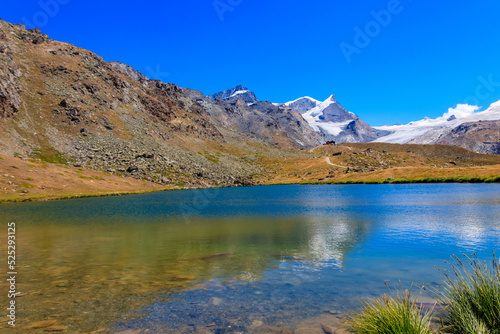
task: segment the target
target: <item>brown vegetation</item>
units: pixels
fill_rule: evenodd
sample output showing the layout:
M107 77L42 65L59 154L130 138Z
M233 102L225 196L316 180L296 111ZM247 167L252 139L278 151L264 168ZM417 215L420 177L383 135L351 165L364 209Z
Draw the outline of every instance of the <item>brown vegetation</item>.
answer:
M80 197L109 195L127 193L133 193L165 190L173 188L131 178L124 178L100 172L58 164L44 163L38 160L23 160L0 153L0 202Z
M281 158L262 158L261 162L269 171L259 179L262 184L297 183L375 183L420 182L492 182L500 177L500 156L478 154L458 147L439 145L405 145L374 143L367 144L342 144L335 146L321 146L310 150L311 156L285 159Z

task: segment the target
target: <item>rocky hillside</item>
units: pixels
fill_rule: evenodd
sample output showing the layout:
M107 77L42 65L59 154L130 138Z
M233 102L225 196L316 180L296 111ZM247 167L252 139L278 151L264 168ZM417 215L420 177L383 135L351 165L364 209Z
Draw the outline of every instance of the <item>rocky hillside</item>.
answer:
M181 88L184 92L202 106L210 115L213 124L219 124L220 131L224 132L228 129L250 136L271 145L286 149L309 148L325 143L325 138L320 134L316 133L308 124L301 115L283 104L278 106L266 101L258 101L254 94L243 87L238 87L205 97L202 92L186 88ZM245 96L252 96L252 103L248 102ZM218 97L231 96L230 93L235 97L222 99ZM241 94L233 93L244 91L247 93Z
M22 26L0 21L0 152L50 162L63 163L106 171L113 174L158 182L197 186L243 184L261 170L243 158L249 153L245 149L248 138L225 138L211 120L211 116L205 109L174 85L138 77L139 81L132 79L129 68L106 62L100 57L91 52L72 45L51 40L38 30L27 30ZM239 145L235 147L228 144L228 140Z
M206 97L200 92L149 79L128 65L118 62L107 62L94 53L69 44L51 40L38 29L26 30L24 26L0 21L0 153L94 169L120 176L131 176L135 178L169 185L198 186L251 184L254 176L262 172L261 168L253 162L256 153L279 155L288 153L276 149L294 150L314 147L325 142L323 136L313 131L300 114L285 106L276 106L268 102L259 102L254 93L241 86Z
M145 81L149 79L142 73L136 70L132 67L126 64L116 61L112 61L108 63L112 66L117 70L122 73L127 75L132 79L138 81L144 80Z
M437 140L435 143L440 144L459 146L470 150L476 152L487 154L500 154L500 120L495 121L482 121L462 124L453 129L448 133Z
M306 150L322 144L331 138L341 141L363 141L382 135L384 131L375 130L338 104L333 96L325 101L299 101L292 105L272 103L258 100L254 93L241 86L209 96L204 96L201 92L150 79L129 66L118 62L108 63L96 54L73 45L52 40L38 29L26 30L24 26L11 24L0 20L0 153L21 158L36 164L53 163L62 168L70 166L77 168L76 173L85 168L114 177L130 177L159 184L166 188L251 185L271 171L266 159L288 160L303 159L306 164L312 153ZM455 134L466 133L469 140L494 142L499 140L494 136L496 123L488 130L485 122L483 131L470 127ZM453 141L455 133L450 133L450 138L443 137L439 139ZM477 149L473 144L467 142L470 148Z

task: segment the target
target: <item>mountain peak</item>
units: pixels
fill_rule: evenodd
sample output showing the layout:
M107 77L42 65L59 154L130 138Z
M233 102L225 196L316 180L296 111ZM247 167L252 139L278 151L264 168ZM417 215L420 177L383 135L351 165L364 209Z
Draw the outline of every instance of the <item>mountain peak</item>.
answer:
M233 87L234 90L239 91L247 90L249 89L241 85L237 85L234 89Z
M328 99L326 101L336 102L336 99L334 95L332 95L334 94L330 95Z
M207 97L212 100L219 99L226 101L230 101L230 100L242 98L242 99L249 104L257 103L258 100L254 93L249 90L245 87L241 85L237 85L236 87L213 94Z

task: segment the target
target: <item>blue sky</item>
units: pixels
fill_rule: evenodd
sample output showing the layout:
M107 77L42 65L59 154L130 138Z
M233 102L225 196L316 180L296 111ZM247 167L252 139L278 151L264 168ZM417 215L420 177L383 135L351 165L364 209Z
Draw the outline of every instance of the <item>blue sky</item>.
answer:
M470 102L485 107L500 99L500 2L496 0L475 1L463 0L428 1L424 0L331 0L327 1L241 0L128 1L90 0L26 0L22 3L11 1L2 4L0 18L10 22L38 26L53 39L68 42L95 52L106 60L118 60L133 66L150 77L199 90L208 95L241 84L254 91L260 100L284 102L306 95L323 100L333 93L342 105L372 125L406 123L426 117L438 117L458 103Z

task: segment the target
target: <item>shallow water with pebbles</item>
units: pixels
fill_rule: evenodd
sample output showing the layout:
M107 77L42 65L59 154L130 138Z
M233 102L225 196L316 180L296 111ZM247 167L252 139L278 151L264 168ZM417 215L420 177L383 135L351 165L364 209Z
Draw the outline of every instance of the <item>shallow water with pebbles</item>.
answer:
M500 241L500 185L427 184L422 185L280 186L222 189L215 196L204 197L201 191L181 191L109 198L94 198L52 202L7 204L0 206L0 216L7 221L16 221L18 289L22 294L17 299L17 325L11 333L56 331L71 333L274 333L324 333L338 329L346 315L359 306L359 300L388 292L385 282L390 286L408 288L412 282L438 285L442 278L434 266L444 266L450 255L475 252L487 260ZM7 283L0 282L1 294L7 296ZM8 324L0 320L0 328L7 329ZM431 298L424 292L423 301L430 302Z

